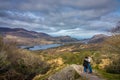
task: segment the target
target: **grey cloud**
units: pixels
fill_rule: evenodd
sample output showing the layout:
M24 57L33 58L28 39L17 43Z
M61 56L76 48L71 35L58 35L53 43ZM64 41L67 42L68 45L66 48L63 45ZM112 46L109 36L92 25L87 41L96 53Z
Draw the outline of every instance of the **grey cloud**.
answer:
M94 20L89 20L87 16L85 20L85 17L80 15L83 15L81 14L86 15L87 13L88 12L84 12L78 15L75 15L74 11L73 13L69 13L68 15L66 14L59 16L61 15L55 14L53 13L54 16L48 15L42 16L33 14L35 13L33 12L14 12L10 11L10 13L8 10L8 14L6 11L7 16L1 17L0 23L1 21L2 25L4 23L6 25L10 25L16 27L28 27L28 29L35 30L46 31L44 30L49 31L55 31L53 30L57 31L63 29L73 29L79 27L83 29L90 30L99 30L97 31L107 30L113 26L114 22L113 23L109 22L112 20L110 20L111 18L116 20L116 19L119 20L119 17L117 16L104 16L101 18L97 20L95 19L96 20L92 19ZM92 14L90 16L90 12L88 10L90 17ZM57 29L52 29L55 28ZM43 21L42 19L43 17ZM78 18L79 17L81 18ZM104 21L105 20L107 21Z
M75 7L79 8L77 7L84 8L93 8L97 7L98 8L107 7L113 5L115 5L117 1L117 0L112 1L114 0L18 0L20 1L16 0L1 0L1 5L2 9L3 7L7 9L7 8L9 9L14 8L12 9L16 8L19 9L21 8L25 10L30 9L28 10L32 9L35 10L39 9L38 10L43 8L44 9L50 8L48 9L55 7L53 8L57 7L56 8L59 6L70 6ZM11 7L8 7L9 6Z
M34 23L38 21L41 22L44 18L43 17L39 15L39 16L31 12L26 11L28 12L24 12L10 11L0 11L0 17L6 19L16 20L28 22L33 22L31 23L35 22Z
M90 0L18 0L20 1L16 0L1 0L0 5L0 9L9 10L17 10L34 11L39 11L50 14L51 13L53 13L54 16L52 17L61 16L65 18L68 17L74 17L75 15L82 16L86 19L87 18L98 18L103 15L108 13L114 10L118 4L117 0Z
M116 23L120 21L120 16L118 12L118 14L114 13L116 14L111 14L104 16L101 17L101 19L104 23L106 21L112 23Z
M8 17L9 15L9 14L3 11L0 11L0 17Z
M61 35L63 30L64 34L66 31L66 34L73 30L73 34L74 33L78 34L79 32L76 33L76 28L84 29L82 30L84 31L89 31L89 29L91 33L95 31L91 31L93 30L97 31L100 33L99 31L106 31L113 27L114 24L115 26L115 22L116 22L120 19L120 15L113 14L113 12L117 9L119 4L118 1L119 0L0 0L0 26L17 27L25 28L31 30L39 31L49 33L54 33L58 34L59 33L56 33L61 31ZM95 33L97 33L96 31Z

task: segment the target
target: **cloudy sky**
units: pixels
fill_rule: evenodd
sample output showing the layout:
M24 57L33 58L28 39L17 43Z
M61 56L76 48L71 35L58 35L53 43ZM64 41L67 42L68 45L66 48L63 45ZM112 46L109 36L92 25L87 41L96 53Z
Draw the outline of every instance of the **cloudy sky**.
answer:
M115 26L120 19L120 0L0 0L0 27L20 28L24 28L28 30L31 30L40 32L44 32L49 34L53 36L59 36L68 35L77 38L88 38L96 34L109 34L109 30Z

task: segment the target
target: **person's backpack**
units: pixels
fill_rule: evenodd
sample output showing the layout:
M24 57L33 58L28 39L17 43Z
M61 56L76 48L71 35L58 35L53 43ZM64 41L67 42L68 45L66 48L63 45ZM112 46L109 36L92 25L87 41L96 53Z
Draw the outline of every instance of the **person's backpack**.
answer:
M88 61L84 60L83 65L83 66L87 68L88 66Z

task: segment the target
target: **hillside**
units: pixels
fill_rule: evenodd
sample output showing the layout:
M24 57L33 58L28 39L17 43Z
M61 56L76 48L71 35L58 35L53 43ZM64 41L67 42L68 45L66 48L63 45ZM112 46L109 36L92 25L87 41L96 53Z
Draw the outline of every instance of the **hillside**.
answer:
M39 33L34 31L30 31L20 28L8 28L0 27L0 32L4 39L4 41L9 42L15 42L20 45L33 45L38 44L36 45L41 44L48 44L57 43L72 42L79 41L76 39L72 38L68 36L53 37L45 33L40 33L39 31Z
M106 40L109 36L102 34L96 34L98 35L94 35L93 37L88 40L88 43L100 43L104 41L105 41L105 38Z
M85 74L78 73L83 69L80 69L76 67L82 64L85 56L89 56L88 55L92 57L92 65L93 69L97 69L97 71L101 71L98 73L102 75L99 75L99 76L104 75L102 77L106 79L104 80L119 80L119 73L120 69L119 68L119 64L115 64L120 62L119 57L115 57L118 56L119 56L119 50L120 39L118 34L117 36L115 36L111 37L102 43L92 44L81 44L75 43L69 44L55 48L39 51L29 51L15 48L14 45L3 43L1 39L0 48L0 60L1 58L0 65L0 73L1 71L0 78L1 80L5 80L3 79L9 80L9 78L12 80L52 80L57 78L60 77L60 79L65 80L69 80L65 78L70 76L75 78L72 80L80 79L85 80L80 77L81 76L83 76L84 79ZM91 80L96 80L98 78L97 80L101 80L98 76L93 76L97 73L96 72L91 75L87 74L87 78ZM76 65L72 66L72 70L71 71L71 67L65 68L69 65L73 65L74 64ZM66 74L64 76L64 73L68 73ZM112 44L112 47L108 47L111 46ZM73 75L68 75L71 74ZM112 67L111 65L112 63ZM74 73L75 71L75 75ZM77 71L77 75L76 73Z

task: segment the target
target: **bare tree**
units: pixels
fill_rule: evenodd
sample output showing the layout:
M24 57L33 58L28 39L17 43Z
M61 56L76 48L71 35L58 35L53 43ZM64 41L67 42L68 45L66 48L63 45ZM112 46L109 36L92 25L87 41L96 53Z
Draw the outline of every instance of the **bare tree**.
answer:
M110 31L115 34L120 34L120 20L115 27Z

